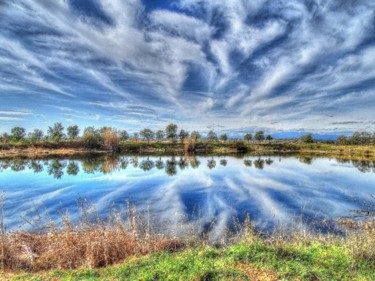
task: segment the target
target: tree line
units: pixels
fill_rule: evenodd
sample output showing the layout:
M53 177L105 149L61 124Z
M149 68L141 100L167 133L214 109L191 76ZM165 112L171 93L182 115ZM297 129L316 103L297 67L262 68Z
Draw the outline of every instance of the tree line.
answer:
M172 123L166 126L164 130L153 130L146 128L138 132L133 133L132 137L126 130L119 130L114 128L108 127L97 128L93 127L88 127L84 129L82 135L80 135L81 129L76 125L67 127L66 130L62 123L55 123L54 125L49 127L46 133L39 129L35 129L34 131L27 133L25 128L19 127L18 126L11 129L10 133L5 132L0 137L1 143L24 142L28 141L32 142L51 141L57 142L65 140L82 140L90 147L95 147L100 145L109 146L113 145L115 142L131 140L137 140L142 139L148 142L154 140L158 141L169 140L173 142L182 141L186 139L197 140L205 138L210 141L227 141L229 136L225 133L218 135L212 130L209 131L205 137L200 132L196 131L189 132L183 129L178 130L178 126ZM247 141L257 140L255 141L272 140L272 136L270 135L265 136L264 131L259 131L254 134L248 133L244 135L243 139Z
M18 126L11 129L10 133L6 132L0 135L0 143L32 143L46 141L58 142L67 140L72 141L82 141L85 146L89 148L99 148L101 147L115 149L121 141L126 141L130 140L137 141L141 139L148 142L153 141L159 141L168 140L176 143L179 139L182 143L186 138L195 141L204 138L212 142L220 141L224 142L229 139L227 133L218 134L211 130L204 136L198 131L189 132L183 129L178 130L178 126L172 123L167 125L164 130L153 130L146 128L131 135L125 130L120 130L110 127L106 127L96 128L92 126L86 127L80 136L81 130L77 125L69 126L65 129L62 123L56 123L48 128L46 133L39 129L35 129L27 134L26 129ZM375 133L362 131L353 133L350 137L342 135L337 138L336 144L341 145L370 145L375 144ZM265 135L264 131L257 131L256 133L244 133L243 140L248 142L253 141L262 141L266 140L270 141L274 138L270 134ZM311 134L301 136L300 141L307 143L312 143L316 141Z

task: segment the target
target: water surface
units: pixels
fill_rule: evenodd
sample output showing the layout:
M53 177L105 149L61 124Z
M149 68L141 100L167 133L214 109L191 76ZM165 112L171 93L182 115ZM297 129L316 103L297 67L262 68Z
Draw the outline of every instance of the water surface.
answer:
M30 211L36 208L46 209L52 218L57 218L59 211L69 210L73 220L77 215L77 199L84 197L94 202L100 215L105 216L114 205L121 205L129 201L136 207L139 212L146 211L152 214L154 220L166 222L171 227L181 228L193 224L201 230L209 228L213 235L220 236L235 217L243 220L246 214L250 214L253 221L259 229L271 229L274 225L289 224L293 217L303 217L307 226L312 220L333 219L349 215L351 210L360 208L360 203L352 199L367 200L369 195L375 193L375 163L367 161L347 161L323 158L267 156L224 156L217 157L199 156L195 157L175 156L151 157L143 156L90 156L80 159L54 159L34 160L22 159L0 160L0 189L6 190L6 229L30 228L23 217L30 216Z

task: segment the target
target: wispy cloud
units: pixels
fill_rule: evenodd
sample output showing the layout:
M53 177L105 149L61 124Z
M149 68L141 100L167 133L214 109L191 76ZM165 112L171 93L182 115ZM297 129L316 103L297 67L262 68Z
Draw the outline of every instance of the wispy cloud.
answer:
M375 4L369 0L343 2L338 0L326 2L316 0L307 2L283 0L279 1L218 1L182 0L153 5L141 0L105 0L87 1L79 7L70 1L59 0L49 3L39 0L3 2L0 12L0 78L1 99L0 112L16 107L27 107L37 114L44 114L57 122L59 117L50 109L57 104L85 114L92 121L106 120L123 125L134 126L152 118L163 120L154 122L155 126L164 126L165 120L172 120L186 127L205 127L213 122L237 129L255 127L275 131L282 129L296 130L302 127L308 130L359 130L364 122L372 129L375 92L375 27L374 22ZM17 124L21 115L2 115L8 118L6 127ZM64 118L80 123L75 113L65 113ZM135 105L150 109L144 111L130 108ZM126 116L128 122L114 116ZM348 120L358 123L344 123Z

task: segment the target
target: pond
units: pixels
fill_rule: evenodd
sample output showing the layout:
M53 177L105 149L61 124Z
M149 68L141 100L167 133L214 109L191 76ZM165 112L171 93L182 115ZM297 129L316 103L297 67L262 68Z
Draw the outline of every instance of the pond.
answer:
M58 219L59 212L68 210L72 219L77 218L78 211L77 202L78 198L86 198L95 204L96 210L101 216L105 216L114 206L123 205L129 202L140 212L151 214L152 219L169 227L182 228L193 225L201 230L208 230L215 236L220 236L236 217L241 221L249 214L253 222L259 229L268 230L281 225L290 225L293 219L302 217L303 224L309 227L312 223L324 219L334 219L349 215L351 210L360 208L360 201L367 200L370 194L375 194L375 162L367 161L347 161L335 159L294 156L148 156L111 155L97 156L91 155L79 158L60 159L56 158L36 160L32 159L14 159L0 160L0 190L6 191L5 216L5 225L7 230L26 229L32 228L25 220L36 209L46 210L53 219Z

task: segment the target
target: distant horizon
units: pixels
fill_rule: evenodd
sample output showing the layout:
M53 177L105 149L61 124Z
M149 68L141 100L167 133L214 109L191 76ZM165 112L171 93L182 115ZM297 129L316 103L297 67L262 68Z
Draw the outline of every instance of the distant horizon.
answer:
M338 137L344 135L342 136L350 137L354 132L349 132L341 134L332 134L316 133L308 131L279 131L274 133L265 131L260 129L235 132L228 130L229 131L222 130L208 129L199 131L200 130L194 130L189 131L184 128L177 125L177 133L181 130L185 130L189 134L194 131L197 131L201 134L201 138L204 139L206 138L209 131L212 131L216 133L218 137L222 134L226 134L229 139L240 139L244 137L244 135L249 133L254 136L257 131L263 131L265 136L270 135L275 139L298 139L305 135L310 134L312 135L313 139L318 140L326 141L333 140L337 140ZM104 127L108 127L117 130L122 131L126 131L130 137L134 137L136 133L139 135L140 131L144 129L150 129L149 127L140 128L137 130L130 131L125 128L118 128L110 126L97 127L93 126L81 127L78 126L79 130L79 138L83 135L85 128L92 127L96 129L100 129ZM14 126L25 129L26 137L27 139L27 134L32 132L36 129L42 130L46 137L48 128L44 129L39 128L27 129L20 126ZM11 136L11 130L7 131L0 131L0 138L5 133ZM64 128L63 132L67 132L67 127L75 125L70 125L66 126L60 122ZM165 128L158 128L151 129L154 132L160 130L165 131ZM362 130L359 130L355 132L366 132L371 133L375 135L375 130L374 132ZM52 123L50 127L52 127Z
M354 1L310 1L288 0L273 1L261 0L250 1L176 0L171 1L151 0L57 0L53 1L33 0L17 0L0 2L0 132L10 131L12 127L21 126L30 131L37 127L45 131L52 123L61 122L66 126L95 127L109 126L133 132L145 128L164 128L169 123L174 123L189 131L196 130L204 132L213 129L235 135L262 130L268 134L290 136L309 133L326 138L342 135L349 135L356 131L375 132L375 2L370 0Z

